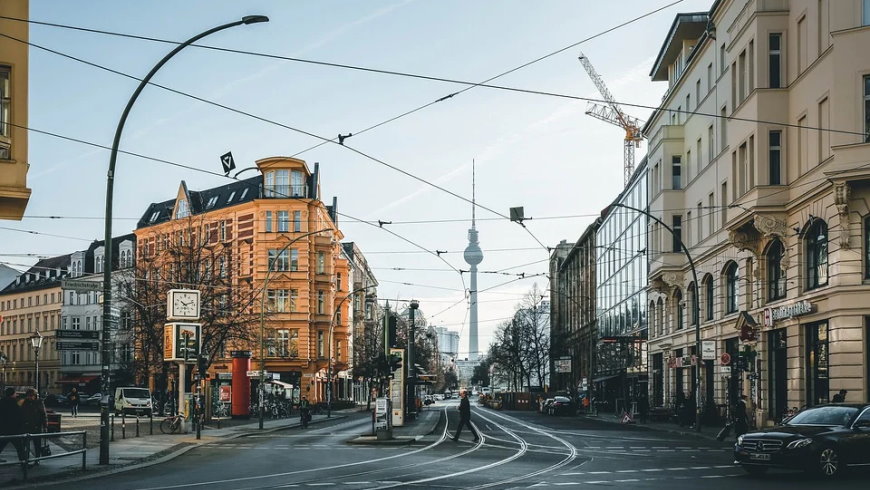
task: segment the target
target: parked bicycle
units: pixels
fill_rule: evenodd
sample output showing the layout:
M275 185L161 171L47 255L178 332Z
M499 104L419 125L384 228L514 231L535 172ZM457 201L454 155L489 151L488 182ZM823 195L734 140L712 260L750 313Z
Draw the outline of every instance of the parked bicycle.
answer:
M161 431L165 434L173 434L181 431L183 426L184 416L180 414L172 416L170 416L164 419L161 423L160 427Z
M229 416L229 404L220 402L215 405L213 416L220 418L225 418Z

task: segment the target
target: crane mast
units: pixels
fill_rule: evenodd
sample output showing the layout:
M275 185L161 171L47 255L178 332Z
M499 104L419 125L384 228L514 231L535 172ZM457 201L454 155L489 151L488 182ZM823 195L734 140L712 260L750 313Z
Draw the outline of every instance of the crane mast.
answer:
M581 52L579 60L606 103L606 105L598 104L590 102L586 110L586 114L619 127L625 131L624 144L624 183L628 184L634 171L635 163L635 148L639 147L643 137L641 130L643 121L626 114L617 103L601 77L586 56Z

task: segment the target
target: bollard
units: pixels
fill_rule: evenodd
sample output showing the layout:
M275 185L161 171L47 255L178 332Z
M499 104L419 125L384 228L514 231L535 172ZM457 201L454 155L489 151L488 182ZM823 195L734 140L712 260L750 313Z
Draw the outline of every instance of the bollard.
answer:
M125 413L126 412L121 411L122 422L121 426L122 430L122 439L125 439L126 433Z
M30 450L31 446L30 435L28 432L24 437L24 454L25 458L24 462L22 466L23 477L23 481L27 482L27 469L29 465L30 461Z
M113 442L115 441L114 434L115 423L114 422L115 417L113 413L110 416L110 441Z
M83 442L82 463L82 471L86 471L87 449L87 431L84 431L82 435L83 437Z
M153 435L153 411L151 412L149 412L149 425L150 435Z
M139 420L140 418L138 412L136 415L136 424L135 429L136 427L136 432L135 437L139 437L140 435Z

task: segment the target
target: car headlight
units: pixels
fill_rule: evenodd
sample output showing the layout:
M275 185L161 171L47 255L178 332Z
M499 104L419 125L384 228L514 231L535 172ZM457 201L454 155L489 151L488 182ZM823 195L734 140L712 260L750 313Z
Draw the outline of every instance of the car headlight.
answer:
M793 441L787 445L787 449L796 449L804 447L811 444L813 442L811 438L804 438Z
M743 435L739 435L737 439L737 443L738 445L742 445L744 437Z

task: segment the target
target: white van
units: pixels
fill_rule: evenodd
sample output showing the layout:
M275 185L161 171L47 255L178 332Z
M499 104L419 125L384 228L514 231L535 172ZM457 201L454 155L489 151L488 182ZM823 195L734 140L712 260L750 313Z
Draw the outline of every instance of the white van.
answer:
M152 400L150 390L146 388L134 387L118 387L115 389L114 402L114 407L116 415L121 413L136 414L143 416L149 416L152 412Z

